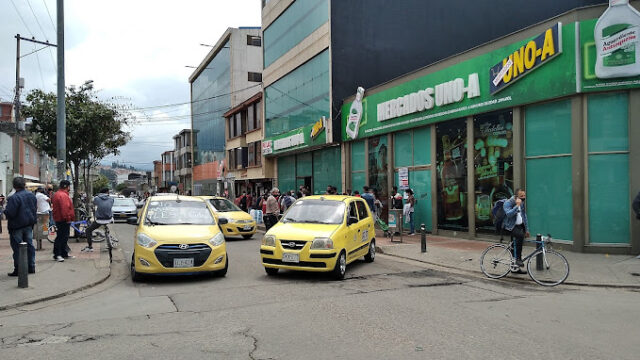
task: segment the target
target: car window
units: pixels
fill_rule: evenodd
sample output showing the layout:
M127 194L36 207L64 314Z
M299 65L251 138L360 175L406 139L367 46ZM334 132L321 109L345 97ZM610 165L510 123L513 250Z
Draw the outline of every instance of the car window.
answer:
M163 201L151 201L148 206L145 218L145 225L180 225L184 224L205 225L215 225L214 219L206 203L197 201L185 201L165 200Z
M209 201L210 203L216 211L221 212L238 211L242 211L241 209L232 202L227 199L210 199Z
M368 217L368 213L366 207L367 205L362 201L356 201L358 212L360 220L364 219Z
M327 200L308 200L300 199L293 204L288 210L281 222L309 223L332 224L340 224L344 222L345 209L345 205L343 201Z
M115 199L114 200L114 206L137 206L132 198L117 198Z
M355 202L352 202L349 206L349 217L355 217L357 220L358 216L356 205Z

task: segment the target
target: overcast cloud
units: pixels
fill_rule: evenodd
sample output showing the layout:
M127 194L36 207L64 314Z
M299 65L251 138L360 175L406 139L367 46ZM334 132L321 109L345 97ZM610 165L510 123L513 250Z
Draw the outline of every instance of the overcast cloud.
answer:
M81 0L65 0L65 68L67 85L79 85L92 79L100 97L105 100L115 96L121 103L131 103L135 109L167 104L185 103L189 101L188 77L194 70L184 66L197 66L211 49L198 44L214 44L228 27L260 26L261 0L128 0L93 1ZM0 0L0 101L12 101L12 93L15 86L15 68L16 34L56 43L55 23L56 19L56 0ZM162 152L172 149L172 136L190 125L188 105L145 110L139 123L131 128L133 138L129 145L122 148L119 156L105 158L109 162L115 160L139 167L150 169L153 160L159 159ZM56 90L55 48L50 48L21 58L21 77L25 78L25 93L36 88L52 92ZM23 56L41 46L22 41L21 52Z

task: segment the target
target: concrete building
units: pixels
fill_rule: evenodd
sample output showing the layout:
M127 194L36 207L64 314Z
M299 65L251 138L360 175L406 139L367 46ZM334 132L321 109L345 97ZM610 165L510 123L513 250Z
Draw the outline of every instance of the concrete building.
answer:
M261 194L272 187L272 180L274 176L272 159L265 159L262 153L262 140L264 136L263 128L262 103L262 91L257 93L224 114L226 121L227 178L231 180L233 184L229 192L231 197L239 196L243 192Z
M161 156L162 166L161 183L161 187L167 191L173 186L177 188L177 184L175 170L176 169L174 151L170 150L171 151L165 151Z
M178 183L178 189L185 194L191 192L192 180L192 152L191 148L192 134L190 129L184 129L173 137L174 141L175 172Z
M192 133L193 185L192 190L193 195L220 194L230 185L224 180L225 137L225 119L224 114L232 108L240 104L260 90L262 69L260 27L255 27L228 28L188 80L191 86L191 125Z

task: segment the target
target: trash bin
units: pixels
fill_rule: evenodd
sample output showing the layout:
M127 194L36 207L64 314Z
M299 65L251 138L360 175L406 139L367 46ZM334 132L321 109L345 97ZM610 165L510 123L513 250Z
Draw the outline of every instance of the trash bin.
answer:
M403 224L403 209L389 209L388 221L388 225L390 229L391 237L391 242L396 242L393 237L396 236L396 233L399 233L401 239L397 242L402 242Z

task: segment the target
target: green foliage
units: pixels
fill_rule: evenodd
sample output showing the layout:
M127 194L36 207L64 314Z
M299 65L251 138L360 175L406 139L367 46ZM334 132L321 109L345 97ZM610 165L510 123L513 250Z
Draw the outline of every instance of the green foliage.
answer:
M108 188L112 187L109 185L111 184L109 179L105 176L101 174L100 174L98 178L93 183L93 189L94 195L95 195L100 192L100 190L106 187Z
M116 191L120 192L127 188L127 184L123 183L121 183L116 186Z

